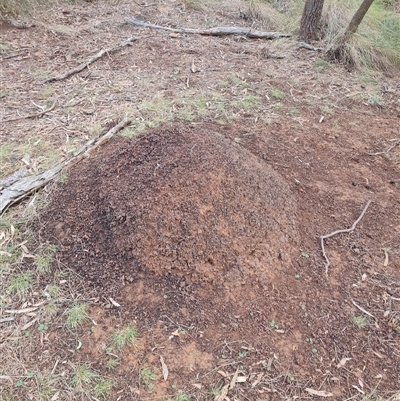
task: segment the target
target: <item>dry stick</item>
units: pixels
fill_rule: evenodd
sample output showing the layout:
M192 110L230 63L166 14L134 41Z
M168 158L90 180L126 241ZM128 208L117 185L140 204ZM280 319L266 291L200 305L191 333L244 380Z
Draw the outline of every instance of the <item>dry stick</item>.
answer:
M57 102L57 98L55 98L53 104L49 107L51 108L46 109L41 112L15 118L3 121L4 124L4 122L8 122L17 121L23 119L38 118L47 113L53 110Z
M14 320L14 317L12 316L10 317L8 317L0 319L0 323L9 322Z
M316 51L321 52L325 49L321 48L320 48L312 46L312 45L305 42L298 42L297 44L298 48L304 48L308 50Z
M375 316L370 313L356 303L355 302L354 300L351 300L354 306L358 308L361 311L366 314L375 319Z
M330 264L329 260L325 252L324 241L324 240L333 236L340 233L347 233L353 231L364 215L369 206L371 202L371 200L369 200L366 205L364 209L358 218L349 229L337 230L331 233L320 237L321 241L321 246L323 255L326 261L325 266L325 271L327 275Z
M18 202L33 192L41 188L54 179L60 171L64 169L67 166L77 162L83 158L88 156L91 151L103 144L112 137L115 133L129 125L132 121L128 118L126 118L112 128L106 133L94 139L90 140L84 145L69 159L58 164L49 170L39 174L22 178L5 187L0 190L0 215L6 211L10 206Z
M75 68L65 73L55 77L49 78L43 82L46 83L63 80L69 77L86 69L89 65L98 60L106 54L109 54L118 51L127 46L132 44L135 41L139 39L139 38L132 36L123 42L118 46L111 48L107 49L103 49L90 59L88 61L81 64Z
M169 31L170 32L177 33L196 34L210 36L215 36L238 35L245 36L249 38L262 39L273 39L285 37L291 37L290 34L275 32L267 32L254 30L250 28L232 27L216 27L209 29L175 29L167 27L145 23L141 21L136 20L129 18L124 18L125 22L136 26Z
M400 145L400 139L396 139L394 144L389 147L386 151L374 153L368 153L368 155L373 156L387 153L391 151L392 149L398 145Z

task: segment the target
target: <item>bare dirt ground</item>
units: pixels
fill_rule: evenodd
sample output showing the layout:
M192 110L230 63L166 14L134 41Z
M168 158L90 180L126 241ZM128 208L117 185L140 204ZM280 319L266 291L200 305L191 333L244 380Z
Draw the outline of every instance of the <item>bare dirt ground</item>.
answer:
M32 174L47 168L126 115L133 119L132 125L90 157L70 168L58 183L48 188L47 203L33 225L38 242L58 245L58 265L80 274L78 292L91 302L90 317L96 323L79 331L79 348L61 326L53 325L32 351L38 365L48 363L37 355L43 351L60 372L72 361L86 362L113 379L112 400L162 400L179 390L196 400L272 400L328 397L339 400L400 399L400 78L350 70L326 63L318 53L297 49L295 41L281 40L270 42L234 37L206 37L135 28L122 22L126 16L172 27L249 26L232 2L197 10L176 1L161 1L143 5L122 1L117 6L103 3L66 5L42 15L22 29L5 24L0 26L2 37L1 106L2 176L24 167ZM120 356L120 364L111 373L106 370L106 342L113 329L133 322L140 334L136 343ZM44 81L73 68L102 49L116 46L133 35L139 39L130 46L102 58L83 71L57 83ZM319 236L352 226L370 199L370 205L354 231L324 240L330 265L326 272ZM150 387L140 375L145 365L154 373ZM56 107L38 118L22 118L52 106ZM272 24L254 21L256 29L273 30ZM160 355L168 366L169 376L164 381ZM32 199L17 207L20 213L31 205ZM59 399L68 399L68 391L59 391ZM26 396L23 388L15 390L16 397Z

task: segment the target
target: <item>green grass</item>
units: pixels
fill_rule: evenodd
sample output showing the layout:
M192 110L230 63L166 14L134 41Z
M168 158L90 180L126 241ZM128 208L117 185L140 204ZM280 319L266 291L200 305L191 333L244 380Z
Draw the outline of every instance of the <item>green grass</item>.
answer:
M112 387L112 382L104 378L98 373L91 368L88 364L80 364L75 367L72 373L70 382L72 387L75 392L82 393L86 394L91 399L90 395L94 395L98 399L106 399L109 395L111 391Z
M331 65L328 60L327 60L323 58L318 58L314 63L314 67L315 71L319 73L323 73L327 71L331 66Z
M182 108L179 112L179 118L189 122L193 121L195 119L195 115L193 111L190 106L189 106Z
M37 399L45 401L49 400L53 397L56 392L55 386L56 384L56 379L51 373L45 374L40 373L35 376L36 384L35 393Z
M383 107L384 102L383 101L382 97L378 95L370 95L368 99L368 104L372 106L381 107Z
M34 263L37 268L38 272L48 272L54 259L55 253L57 249L56 245L49 244L45 244L39 248L39 252L36 258Z
M231 78L231 82L235 85L240 86L244 88L249 88L252 86L249 83L236 76L232 76Z
M89 319L87 312L88 308L88 305L83 303L77 303L65 311L65 315L67 316L65 326L70 329L75 329L79 326L81 325Z
M167 401L189 401L193 398L189 395L184 393L179 391L178 393L171 397L168 397L163 400Z
M7 51L9 49L10 45L7 43L0 42L0 53ZM0 98L5 97L7 95L6 91L1 91L0 94Z
M379 73L374 73L373 71L366 69L362 69L364 70L361 70L359 75L358 76L359 81L363 83L370 84L377 84L380 80L381 79L379 75Z
M0 99L4 98L10 95L10 91L8 90L0 90ZM0 51L1 53L4 45L1 42L0 44Z
M8 283L7 292L11 295L24 295L28 291L31 286L32 282L32 273L30 272L24 272L20 273L15 273L10 276Z
M49 284L51 285L46 286L45 291L44 289L43 295L50 299L58 297L60 295L61 291L60 287L54 284Z
M106 399L109 395L112 388L112 382L108 380L104 379L100 379L95 385L94 388L94 392L97 398L102 399Z
M156 96L150 101L145 101L140 104L139 107L140 110L145 113L152 112L160 113L161 112L167 112L171 110L172 108L172 102L169 100L160 96Z
M154 383L153 383L156 378L156 377L153 371L147 367L145 367L140 370L140 379L146 386L149 390L153 390L154 388Z
M131 138L136 135L138 134L138 132L135 128L129 127L126 128L120 131L118 135L119 135L125 138Z
M279 327L277 323L273 320L271 320L269 324L270 327L277 330L278 328L279 330Z
M85 384L91 383L93 381L98 377L98 374L91 369L88 365L84 364L80 365L78 365L74 370L72 374L71 380L71 384L76 388L83 388Z
M22 250L20 247L16 247L14 246L10 245L5 247L6 248L2 250L6 252L6 254L0 255L0 264L4 266L9 266L12 264L16 263L18 264L21 259L22 254Z
M111 336L110 341L111 346L115 348L118 351L122 351L129 343L133 343L136 339L138 335L137 330L134 326L130 325L129 324L126 328L114 331Z
M114 358L109 358L106 362L105 367L106 365L106 369L110 371L115 369L119 364L119 363L118 359Z
M334 113L334 111L330 106L326 105L322 105L319 107L322 114L327 115L333 115Z
M285 96L286 96L284 92L277 89L271 89L269 92L270 96L275 99L277 100L281 100L285 98Z
M261 103L261 96L249 95L235 103L233 103L237 106L247 111L250 110Z
M44 305L43 310L44 315L47 319L52 317L56 315L59 309L59 308L56 302L51 301Z
M58 176L57 178L57 182L61 184L63 184L67 181L68 177L68 176L65 172L61 172Z
M357 315L353 315L351 318L351 321L354 326L360 329L364 328L365 327L369 324L368 318L362 315L356 316Z

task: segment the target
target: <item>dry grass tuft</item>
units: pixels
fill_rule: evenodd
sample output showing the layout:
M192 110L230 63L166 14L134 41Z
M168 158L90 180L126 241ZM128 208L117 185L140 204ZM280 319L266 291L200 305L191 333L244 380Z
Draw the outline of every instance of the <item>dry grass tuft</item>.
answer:
M10 16L15 17L22 14L31 14L35 12L38 8L43 6L46 4L54 4L56 0L21 0L17 1L13 0L0 0L0 16Z
M382 1L377 1L373 4L361 23L356 33L345 44L338 46L343 34L356 10L359 5L359 2L341 0L337 2L329 1L325 8L322 23L322 34L328 50L328 55L332 60L341 62L347 65L358 68L365 67L385 72L391 72L400 67L400 16L386 9Z
M72 3L78 0L0 0L0 16L9 17L16 17L22 15L31 15L43 8L47 7L51 7L59 4L66 3ZM82 0L88 2L93 2L96 0Z
M355 0L326 0L325 2L321 24L321 36L330 57L333 61L340 62L356 68L368 68L386 72L392 72L400 67L400 15L389 1L381 0L375 0L371 7L358 28L357 33L343 46L338 46L346 28L361 3ZM264 27L292 33L296 38L304 5L304 1L296 0L269 0L248 0L248 12L244 15L255 21L259 21Z

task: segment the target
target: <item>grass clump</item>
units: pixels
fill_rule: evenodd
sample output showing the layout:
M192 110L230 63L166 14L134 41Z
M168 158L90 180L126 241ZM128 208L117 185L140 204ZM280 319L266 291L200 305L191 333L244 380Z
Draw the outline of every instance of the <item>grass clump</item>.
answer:
M179 391L178 393L171 397L168 397L164 400L167 401L189 401L191 400L191 396L182 392Z
M99 375L86 364L84 364L76 366L72 373L71 382L72 386L77 390L82 390L86 387L94 382L99 376Z
M35 376L36 383L36 387L35 391L37 399L40 400L49 400L53 397L56 392L55 386L56 382L56 380L54 376L50 374L51 375L45 375L40 373Z
M24 295L29 289L31 285L32 280L32 276L31 272L24 272L20 273L11 274L8 284L7 292L11 295Z
M79 393L84 393L92 399L91 395L93 395L98 399L106 399L109 395L111 391L112 386L112 382L104 378L90 367L90 366L86 364L82 364L75 367L72 373L71 384L74 390Z
M55 298L59 296L61 292L60 287L56 285L48 285L43 292L43 295L47 297L46 298L50 299Z
M96 398L101 399L105 399L109 396L112 386L112 385L111 381L105 379L101 379L95 384L94 388L94 392L96 396Z
M34 262L39 272L48 272L51 265L54 259L55 253L57 249L57 246L55 245L50 244L46 244L39 249L39 253Z
M144 367L140 372L140 378L141 380L146 386L149 390L153 390L154 386L154 383L153 383L156 378L156 377L153 371L147 367Z
M31 14L31 15L35 12L40 8L52 6L59 1L55 0L0 0L0 16L10 16L14 17L25 14L27 15Z
M277 89L271 89L269 92L270 96L275 99L277 100L281 100L285 97L285 93L284 92Z
M67 328L71 329L75 329L89 319L87 311L88 309L88 305L83 303L77 303L70 308L65 311L66 317L67 315L66 323L65 323Z
M200 0L183 0L183 3L187 9L198 10L202 10L204 7L204 2Z
M108 359L105 366L106 366L106 369L110 371L115 369L115 368L119 363L118 359L114 358L109 358L111 359Z
M354 315L351 317L351 321L354 326L360 329L361 329L367 326L369 322L368 321L367 317L360 315L358 316Z
M137 335L137 330L134 326L130 325L129 325L125 328L120 330L116 330L112 333L110 341L112 346L118 351L122 351L124 347L133 342L137 338L138 334Z
M381 96L377 95L370 95L368 99L368 104L372 106L379 107L383 107L383 100Z
M340 42L341 38L351 19L359 6L359 2L355 0L341 0L335 1L331 0L325 5L322 27L323 25L322 35L327 45L329 55L331 59L337 60L358 68L366 67L372 69L389 72L391 70L400 68L400 15L387 9L382 0L376 0L371 6L357 30L357 32L343 45L336 49L336 45Z
M327 60L323 58L318 58L314 63L314 67L317 73L323 73L325 72L329 69L331 65L328 60Z

